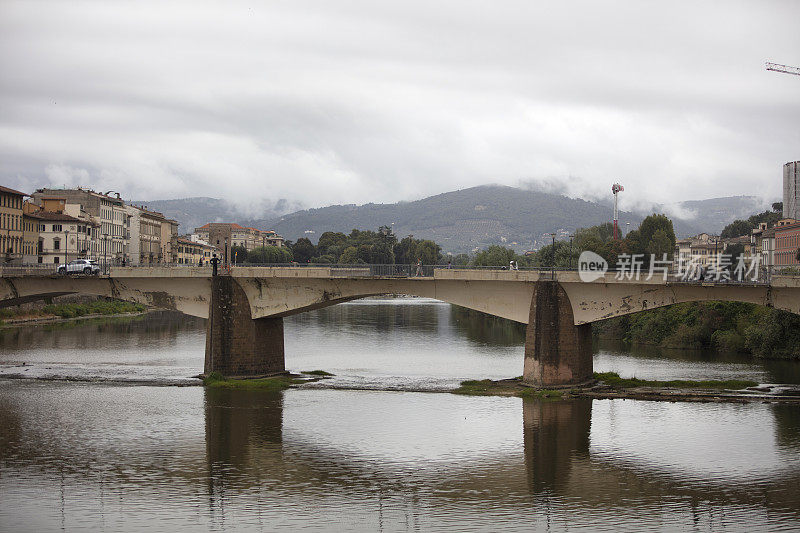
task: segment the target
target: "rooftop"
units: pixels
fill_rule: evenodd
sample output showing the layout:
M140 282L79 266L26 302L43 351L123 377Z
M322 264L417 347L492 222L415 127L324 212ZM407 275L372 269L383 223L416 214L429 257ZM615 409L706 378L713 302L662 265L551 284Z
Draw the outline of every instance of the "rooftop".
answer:
M0 192L2 192L15 195L24 196L29 196L28 194L0 185Z

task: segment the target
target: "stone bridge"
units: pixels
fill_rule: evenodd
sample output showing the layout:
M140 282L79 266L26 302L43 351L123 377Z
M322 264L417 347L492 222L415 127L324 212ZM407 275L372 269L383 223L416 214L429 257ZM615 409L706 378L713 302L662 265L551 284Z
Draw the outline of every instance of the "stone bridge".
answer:
M398 294L428 297L527 324L523 379L531 385L542 387L574 386L592 380L591 322L682 302L717 300L747 302L800 313L800 276L773 276L769 284L666 282L658 277L648 280L617 280L612 272L592 282L582 282L576 272L450 269L435 269L420 277L395 276L393 271L377 271L370 265L353 267L322 266L304 267L234 267L218 276L211 276L210 268L192 267L112 268L109 277L69 277L6 269L0 278L0 307L67 294L93 294L142 303L151 307L171 309L208 319L205 364L205 373L216 371L230 377L254 377L284 373L283 317L368 296Z

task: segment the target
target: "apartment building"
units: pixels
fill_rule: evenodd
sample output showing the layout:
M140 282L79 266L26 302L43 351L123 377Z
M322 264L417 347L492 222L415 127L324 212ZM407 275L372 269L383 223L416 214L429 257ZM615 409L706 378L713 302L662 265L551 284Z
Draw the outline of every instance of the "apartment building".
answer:
M23 198L27 194L0 185L0 256L5 263L21 263L23 255L23 214L22 210Z
M174 263L178 260L174 255L174 241L177 237L177 222L166 218L163 214L143 207L132 205L125 205L127 246L126 264L147 264Z
M673 269L680 270L691 263L706 268L717 265L719 254L723 254L725 245L717 236L710 235L706 233L702 233L696 236L676 241L676 246L673 258Z
M179 225L177 221L175 220L164 218L161 224L161 239L164 262L173 264L177 263L177 249L178 229Z
M82 220L66 213L40 210L40 211L26 214L30 219L38 221L38 239L36 251L36 262L56 265L80 258L96 259L99 248L97 240L99 225L91 220Z
M775 224L774 231L774 264L776 268L796 267L800 267L800 261L798 261L798 255L800 252L800 220L792 219L782 219Z
M211 246L207 244L193 241L188 238L182 237L178 237L176 240L177 259L176 263L180 265L196 266L200 266L208 264L216 250Z
M39 189L31 195L35 203L45 207L45 200L53 201L64 200L65 204L79 205L81 211L99 225L97 260L109 264L121 264L125 261L126 243L126 212L124 203L118 194L110 196L113 191L102 193L78 187L74 189L53 189L47 188ZM46 210L50 210L48 204Z
M240 246L250 251L260 247L269 246L283 247L284 239L275 232L246 227L233 223L208 223L195 229L195 233L198 239L206 242L223 252L235 246Z

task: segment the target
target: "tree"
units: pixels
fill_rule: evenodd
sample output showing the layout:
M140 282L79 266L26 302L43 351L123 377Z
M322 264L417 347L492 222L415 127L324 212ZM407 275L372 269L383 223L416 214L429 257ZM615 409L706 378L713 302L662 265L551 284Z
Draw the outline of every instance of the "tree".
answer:
M338 264L356 264L361 262L358 256L358 249L354 246L348 246L342 253L339 258Z
M292 262L293 258L291 251L287 247L268 246L256 248L248 253L248 262L252 264L279 264Z
M731 264L734 269L739 260L739 257L743 255L745 251L744 245L740 243L736 243L730 245L725 248L724 253L729 255L731 258Z
M418 260L422 260L423 264L429 265L438 264L441 259L441 247L431 240L423 240L418 243L415 251Z
M325 232L321 235L317 245L317 254L322 255L329 254L338 257L346 246L348 238L346 235L340 232L332 232Z
M772 205L773 210L760 213L752 216L745 220L738 219L731 223L723 229L720 235L723 238L730 238L749 234L751 230L757 228L760 223L766 223L768 228L773 227L776 222L782 218L782 202L777 202ZM775 208L780 206L780 210Z
M248 262L248 251L245 247L236 245L230 248L230 262L235 264Z
M300 263L307 263L313 257L317 255L315 247L308 238L299 238L292 248L294 260Z
M413 264L416 260L416 252L417 240L411 235L404 238L394 246L394 251L395 259L398 264Z
M489 266L508 267L510 261L514 260L516 253L511 249L496 245L492 245L487 249L482 251L477 254L473 262L474 266Z
M628 253L633 254L643 254L643 265L648 268L651 254L656 254L656 259L661 260L663 252L667 254L667 258L671 260L674 250L676 240L672 222L668 217L662 214L652 214L645 218L637 230L631 231L626 238Z
M738 219L724 227L720 235L721 238L732 238L740 236L748 235L754 227L751 223L745 220Z
M646 249L647 253L653 255L656 260L661 260L664 256L671 257L675 246L674 233L671 241L666 231L659 229L654 233L649 242Z

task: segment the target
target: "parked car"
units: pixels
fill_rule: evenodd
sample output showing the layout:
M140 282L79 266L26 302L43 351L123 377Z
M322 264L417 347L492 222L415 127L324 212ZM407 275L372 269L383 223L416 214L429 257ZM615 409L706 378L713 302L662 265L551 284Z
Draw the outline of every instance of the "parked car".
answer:
M71 274L80 274L95 275L99 274L100 269L96 262L97 261L86 259L76 259L66 264L62 264L58 266L57 272L62 275Z

